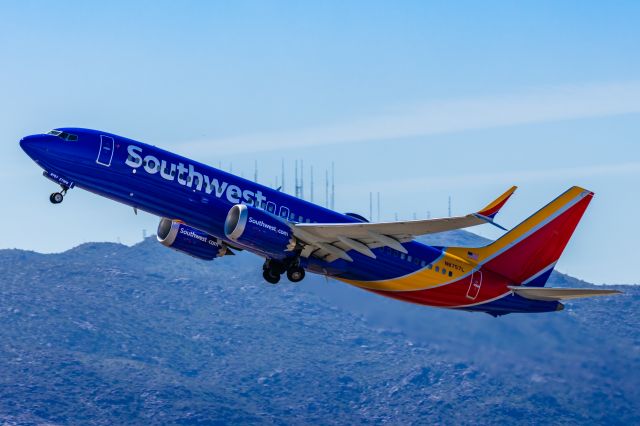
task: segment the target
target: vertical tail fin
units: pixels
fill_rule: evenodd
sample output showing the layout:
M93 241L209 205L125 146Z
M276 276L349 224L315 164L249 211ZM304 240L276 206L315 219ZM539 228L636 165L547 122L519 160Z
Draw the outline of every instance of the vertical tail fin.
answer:
M500 238L488 246L474 249L464 248L454 248L447 250L458 256L476 262L487 269L495 272L511 280L515 283L533 287L540 287L544 286L556 263L564 250L593 196L593 192L577 187L573 187Z

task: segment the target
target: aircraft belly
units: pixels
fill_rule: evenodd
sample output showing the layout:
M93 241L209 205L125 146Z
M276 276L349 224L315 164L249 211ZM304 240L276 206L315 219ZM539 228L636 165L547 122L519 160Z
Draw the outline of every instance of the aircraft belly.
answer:
M434 274L431 269L413 275L412 288L408 287L409 282L403 278L399 285L396 279L373 283L339 279L347 283L384 296L408 302L425 305L450 308L455 308L478 305L494 300L510 293L508 287L509 281L488 273L475 293L472 273L454 279L444 280L442 274Z

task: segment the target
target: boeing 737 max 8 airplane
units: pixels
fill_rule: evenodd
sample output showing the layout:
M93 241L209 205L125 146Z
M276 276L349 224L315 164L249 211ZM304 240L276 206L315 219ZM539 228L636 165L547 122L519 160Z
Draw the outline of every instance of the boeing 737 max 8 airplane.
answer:
M549 312L563 310L561 300L618 293L612 290L545 288L545 284L593 196L593 192L577 187L571 188L496 241L484 247L433 247L413 240L416 236L494 223L494 218L515 191L514 186L483 209L465 216L437 219L372 223L355 214L341 214L270 188L152 146L110 133L80 128L58 128L47 133L28 136L20 141L21 148L44 170L44 175L61 186L61 191L51 194L50 202L60 204L69 189L78 187L161 217L157 233L158 240L166 246L204 260L232 254L234 250L247 250L264 258L263 275L267 282L277 284L284 273L293 282L301 281L307 271L327 276L388 297L429 306L483 312L496 316L512 313Z

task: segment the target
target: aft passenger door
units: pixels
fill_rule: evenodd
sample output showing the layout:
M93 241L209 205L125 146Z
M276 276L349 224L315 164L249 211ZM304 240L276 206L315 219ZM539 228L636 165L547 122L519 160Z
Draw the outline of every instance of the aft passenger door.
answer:
M482 282L482 270L476 270L472 272L470 279L470 283L468 291L466 296L468 299L475 300L479 293L481 288Z
M101 165L108 167L110 166L113 157L114 149L114 140L112 137L104 135L100 135L100 146L98 156L96 162Z

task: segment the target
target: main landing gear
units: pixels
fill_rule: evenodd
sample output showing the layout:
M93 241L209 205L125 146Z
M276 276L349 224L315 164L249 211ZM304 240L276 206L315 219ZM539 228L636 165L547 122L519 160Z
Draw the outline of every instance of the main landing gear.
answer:
M62 186L62 191L60 192L55 192L50 195L49 199L52 204L60 204L64 199L64 197L69 188L68 187Z
M286 273L287 277L291 282L296 283L302 281L305 276L305 270L300 266L299 259L287 262L279 261L272 259L267 259L263 266L263 277L268 283L273 284L279 283L282 274Z

